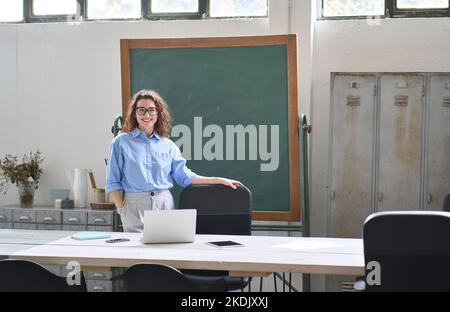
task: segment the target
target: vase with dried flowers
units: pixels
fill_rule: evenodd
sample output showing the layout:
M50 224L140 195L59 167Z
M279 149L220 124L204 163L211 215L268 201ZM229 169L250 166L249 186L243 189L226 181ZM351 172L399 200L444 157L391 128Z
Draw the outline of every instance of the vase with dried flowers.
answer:
M20 203L20 207L29 208L33 207L34 195L35 191L38 187L39 179L43 172L41 166L43 159L39 150L35 152L31 151L29 154L25 154L22 158L22 163L18 164L17 156L7 154L4 158L0 160L0 192L6 193L9 187L9 183L13 183L18 187Z

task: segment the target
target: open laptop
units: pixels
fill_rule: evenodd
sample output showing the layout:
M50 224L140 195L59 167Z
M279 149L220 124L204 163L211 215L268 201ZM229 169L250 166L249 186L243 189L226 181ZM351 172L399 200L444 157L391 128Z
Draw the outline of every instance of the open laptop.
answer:
M144 228L143 243L182 243L193 242L195 239L197 209L174 209L172 210L148 210L144 211Z

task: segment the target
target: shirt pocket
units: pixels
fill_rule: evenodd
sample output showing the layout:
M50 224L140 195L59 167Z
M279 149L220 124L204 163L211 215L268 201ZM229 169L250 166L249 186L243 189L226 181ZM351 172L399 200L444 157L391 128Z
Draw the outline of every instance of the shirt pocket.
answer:
M170 153L153 151L155 152L152 152L152 165L153 165L155 169L159 170L163 175L168 175L169 173L170 175L172 158Z

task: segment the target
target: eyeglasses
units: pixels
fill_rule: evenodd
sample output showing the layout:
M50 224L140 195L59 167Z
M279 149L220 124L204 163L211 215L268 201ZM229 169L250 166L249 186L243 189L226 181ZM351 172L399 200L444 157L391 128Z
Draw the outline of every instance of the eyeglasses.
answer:
M158 111L158 109L153 107L151 107L147 109L143 107L137 107L136 110L137 114L142 116L146 114L147 111L149 114L150 115L155 115Z

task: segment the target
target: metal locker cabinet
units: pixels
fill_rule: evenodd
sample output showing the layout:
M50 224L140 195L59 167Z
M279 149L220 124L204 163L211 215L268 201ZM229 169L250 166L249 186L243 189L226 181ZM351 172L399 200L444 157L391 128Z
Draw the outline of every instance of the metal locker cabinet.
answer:
M377 205L377 211L402 210L420 210L421 176L422 115L424 86L424 76L419 74L381 74L380 91L379 144L379 159Z
M428 126L427 159L427 175L426 179L427 187L427 193L425 197L426 203L426 209L433 210L442 210L445 195L450 191L450 75L437 75L430 76L428 104L429 117L427 121Z
M376 76L372 74L335 74L332 79L330 140L331 148L331 168L330 185L329 236L333 237L360 238L362 233L362 226L365 219L372 211L372 180L373 163L374 121L376 97Z

